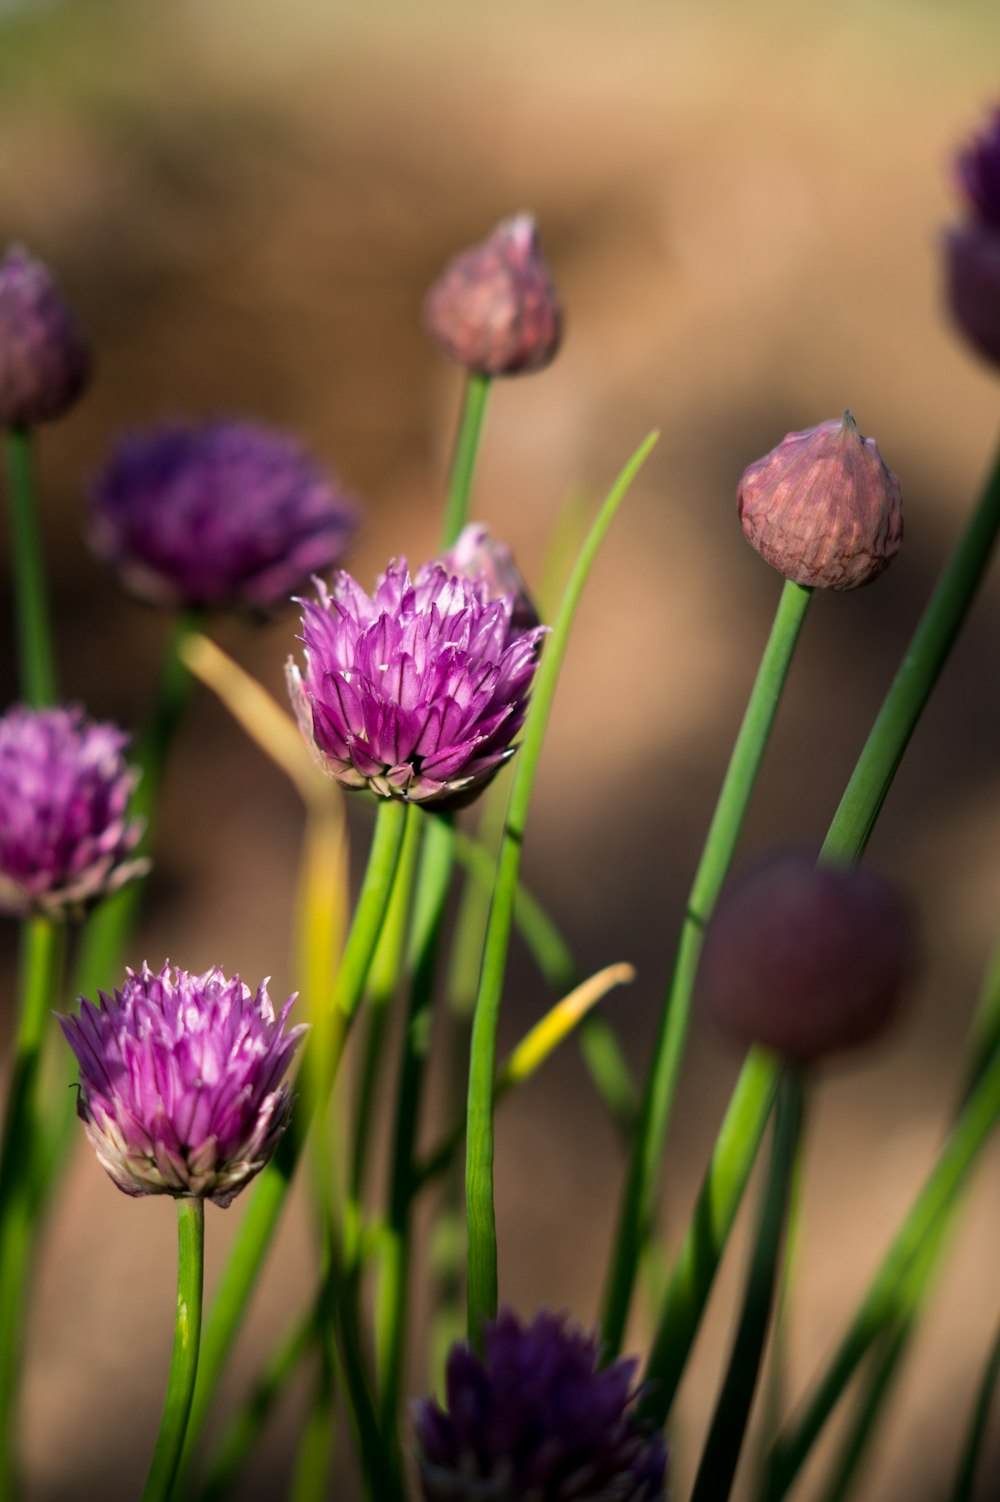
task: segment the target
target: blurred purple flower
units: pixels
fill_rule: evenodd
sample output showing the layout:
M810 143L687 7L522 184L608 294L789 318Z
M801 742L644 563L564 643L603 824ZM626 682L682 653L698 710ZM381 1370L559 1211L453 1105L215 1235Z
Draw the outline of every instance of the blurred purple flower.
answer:
M127 805L138 774L126 765L124 754L129 738L114 725L89 721L79 706L35 710L15 705L0 720L0 912L21 916L40 912L54 917L77 909L148 870L148 861L128 859L142 833L142 822L127 820Z
M945 267L947 295L953 318L974 348L991 363L1000 364L1000 106L995 108L981 133L957 156L956 176L966 202L967 218L947 231L945 245Z
M370 788L375 794L455 808L473 799L513 753L511 742L523 724L544 626L525 630L514 625L515 597L509 593L493 599L487 578L451 574L440 560L425 564L412 580L404 560L392 561L370 597L345 571L335 575L332 591L319 584L319 603L304 601L302 639L306 648L304 672L289 660L289 690L302 729L324 771L348 789Z
M540 1502L656 1502L665 1497L667 1458L663 1437L646 1429L633 1415L635 1360L620 1360L602 1369L597 1338L567 1325L566 1317L542 1312L526 1327L509 1311L502 1311L495 1323L485 1326L483 1359L462 1344L453 1345L446 1365L446 1409L429 1399L414 1405L419 1468L425 1502L518 1502L529 1497Z
M286 603L311 575L328 569L341 559L359 521L356 506L314 463L293 438L246 420L229 419L197 424L169 424L123 438L90 491L90 540L95 551L112 564L126 589L153 604L271 612Z
M223 1208L268 1163L288 1123L291 1103L290 1086L281 1082L306 1027L283 1031L293 996L276 1017L264 983L254 996L238 977L228 980L218 968L197 976L166 965L157 976L144 963L139 974L128 968L124 986L110 998L100 992L98 1006L83 998L79 1017L60 1017L62 1029L81 1066L78 1112L100 1162L121 1191L133 1196L156 1194L206 1198Z
M61 417L75 402L86 387L91 365L88 347L47 266L19 246L11 246L0 263L0 426L32 426Z

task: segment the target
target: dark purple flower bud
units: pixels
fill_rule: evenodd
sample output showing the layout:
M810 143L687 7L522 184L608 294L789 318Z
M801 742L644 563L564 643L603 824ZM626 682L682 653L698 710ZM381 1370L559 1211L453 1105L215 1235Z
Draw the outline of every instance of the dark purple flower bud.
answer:
M947 296L954 320L975 349L993 364L1000 364L1000 108L995 109L983 132L957 157L957 178L966 202L967 216L964 222L949 229L945 241L945 268Z
M72 314L47 267L18 246L10 247L0 265L0 426L27 427L54 420L70 409L85 389L90 372L90 351Z
M843 591L869 583L885 569L901 546L903 531L900 482L882 461L874 439L862 437L849 410L841 420L828 420L806 431L789 433L775 449L745 469L737 491L738 510L745 536L762 557L787 578L805 586Z
M469 523L463 529L452 548L443 554L439 561L449 573L462 576L474 581L484 580L490 599L512 596L514 602L511 621L513 630L529 630L540 625L539 615L511 551L507 545L493 538L487 526L477 523Z
M404 559L392 562L369 597L345 571L335 575L331 591L319 582L319 604L303 600L302 640L307 648L303 673L290 659L288 669L289 690L301 727L323 770L348 789L370 788L376 795L457 808L474 799L513 753L512 741L523 724L544 626L525 630L514 627L515 596L508 594L492 599L488 581L451 574L439 561L427 564L411 579Z
M698 995L725 1032L742 1043L759 1044L801 1064L868 1041L884 1031L896 1015L915 965L915 930L908 907L893 885L868 870L817 866L809 853L791 851L773 855L749 871L724 894L706 932L698 976Z
M490 376L508 376L540 370L550 363L558 350L562 332L562 311L540 250L534 218L524 213L501 223L485 241L454 258L431 288L424 303L424 321L427 331L444 352L469 372Z
M339 562L358 522L356 507L289 436L248 421L233 419L197 424L170 424L124 438L90 491L90 540L96 552L111 563L126 589L152 604L270 612L285 604L311 576Z
M86 904L148 870L147 860L128 859L142 833L142 821L128 821L126 808L138 774L126 765L124 754L129 738L114 725L89 721L78 706L36 710L15 706L0 719L0 912L17 916L75 914Z
M666 1495L667 1452L662 1436L645 1428L634 1415L636 1361L620 1360L601 1368L598 1339L568 1325L565 1316L542 1312L527 1326L506 1309L485 1330L483 1359L461 1343L453 1346L446 1366L446 1409L427 1399L414 1405L420 1475L425 1502L589 1502L660 1502Z
M98 1006L82 998L79 1017L59 1017L62 1029L80 1064L78 1112L99 1160L117 1186L128 1195L166 1194L209 1199L223 1208L266 1165L289 1121L291 1090L282 1080L306 1027L283 1031L294 997L290 998L276 1017L264 983L254 996L238 977L228 980L218 968L197 976L166 965L157 976L144 964L140 973L127 969L125 985L110 998L100 992Z

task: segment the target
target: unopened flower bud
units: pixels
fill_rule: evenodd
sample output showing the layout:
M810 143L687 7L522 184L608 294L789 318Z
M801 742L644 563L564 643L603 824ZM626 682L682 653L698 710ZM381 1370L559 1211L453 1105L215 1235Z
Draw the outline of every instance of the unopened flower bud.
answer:
M698 977L698 995L724 1032L741 1042L761 1045L797 1063L808 1063L875 1038L893 1021L915 964L915 933L908 907L893 885L866 869L817 866L809 853L791 851L773 855L751 870L723 896L706 932Z
M900 482L882 461L874 439L862 437L849 410L841 420L828 420L811 429L788 434L777 447L745 470L736 493L739 513L745 537L769 564L799 585L843 591L867 584L884 570L901 546L903 531Z
M20 247L10 247L0 265L0 425L11 427L33 426L60 417L74 404L85 388L90 372L90 352L74 317L46 266Z
M502 222L485 241L453 259L428 293L424 306L425 328L446 354L469 372L489 376L508 376L540 370L550 363L558 350L562 329L562 312L540 249L533 217L523 214Z
M955 321L972 346L989 361L1000 365L1000 106L982 133L957 157L957 178L966 203L966 220L948 230L945 242L945 271L948 302Z
M489 599L509 597L512 601L511 628L516 631L532 630L541 624L540 617L509 546L493 537L488 527L479 523L469 523L463 529L453 546L438 560L449 573L485 584Z

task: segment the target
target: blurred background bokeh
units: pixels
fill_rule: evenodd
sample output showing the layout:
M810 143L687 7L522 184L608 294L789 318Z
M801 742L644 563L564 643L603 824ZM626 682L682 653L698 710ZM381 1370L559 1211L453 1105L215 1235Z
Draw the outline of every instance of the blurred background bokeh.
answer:
M97 715L142 722L168 622L123 599L82 543L83 489L118 430L166 415L244 413L296 430L369 508L352 569L368 581L393 553L420 560L432 553L461 382L420 332L421 295L446 258L518 208L533 209L568 315L566 347L549 373L504 385L492 399L473 511L513 545L529 580L538 580L552 526L569 498L595 499L649 427L663 434L596 568L565 669L525 847L525 873L572 939L584 969L629 958L640 979L606 1004L637 1069L642 1069L687 886L780 585L742 539L733 492L740 470L790 431L851 409L903 482L907 533L902 556L870 591L815 601L741 848L744 857L776 841L818 844L906 640L974 494L996 436L997 384L946 325L940 304L940 228L956 210L949 156L997 98L1000 10L986 0L758 0L419 2L196 0L0 4L0 241L21 240L53 264L98 353L97 381L80 411L45 435L40 468L65 692ZM1000 916L1000 589L992 577L907 757L871 845L871 859L906 882L924 921L925 974L908 1024L878 1055L829 1071L811 1111L801 1259L791 1327L792 1391L815 1373L918 1186L945 1125L960 1075L963 1033ZM80 1150L38 1274L24 1422L33 1502L135 1496L149 1455L169 1354L175 1251L170 1203L126 1200ZM136 958L273 977L272 995L293 988L287 930L301 821L294 794L206 693L198 693L176 749ZM502 1295L525 1313L545 1302L593 1320L622 1167L617 1143L572 1047L504 1109L497 1142ZM1000 1153L985 1156L952 1257L858 1496L939 1502L999 1305ZM664 1172L666 1234L685 1217L740 1060L697 1024ZM673 1436L678 1496L696 1458L728 1340L742 1257L739 1240L729 1254ZM294 1215L275 1249L227 1392L230 1399L303 1296L309 1253ZM290 618L265 629L220 622L216 638L277 694L296 625ZM299 1389L266 1433L244 1498L284 1496ZM551 999L519 953L506 995L502 1038L510 1041ZM209 1278L242 1211L208 1214ZM9 1030L15 933L0 933L0 1009ZM17 692L11 648L0 657L2 702ZM363 845L370 813L354 807L355 847ZM641 1350L649 1315L640 1305L630 1336ZM817 1496L822 1466L806 1475L797 1497ZM345 1454L336 1496L354 1495ZM418 1342L409 1386L425 1385ZM11 619L5 566L0 610Z

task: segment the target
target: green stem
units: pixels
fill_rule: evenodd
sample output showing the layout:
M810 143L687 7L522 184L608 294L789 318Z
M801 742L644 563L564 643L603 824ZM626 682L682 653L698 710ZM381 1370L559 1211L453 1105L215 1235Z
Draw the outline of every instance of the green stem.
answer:
M193 1394L198 1363L202 1310L204 1258L204 1200L200 1198L180 1198L177 1202L178 1228L178 1273L176 1320L172 1359L160 1428L150 1469L141 1502L167 1502L179 1466Z
M906 1318L896 1329L885 1332L874 1355L875 1361L858 1396L857 1407L849 1430L840 1446L832 1472L821 1502L847 1502L897 1372L904 1357L915 1328L912 1319Z
M261 1173L209 1307L199 1373L189 1424L184 1463L185 1468L200 1436L217 1385L270 1244L304 1146L311 1117L330 1093L351 1023L359 1005L392 888L403 839L407 806L398 800L385 800L379 807L365 875L338 974L330 1011L337 1020L327 1056L326 1073L287 1130L270 1165ZM313 1044L311 1038L304 1049L307 1057Z
M487 400L491 383L490 377L479 374L469 374L466 379L456 443L451 465L442 533L442 546L446 549L453 545L467 520L471 487Z
M691 1001L704 928L712 913L736 847L811 596L810 590L788 580L783 588L772 627L734 747L689 896L672 973L662 1009L620 1211L600 1324L608 1360L620 1351L642 1250L653 1229L657 1180L690 1021Z
M997 1382L1000 1377L1000 1328L996 1333L982 1377L957 1472L951 1502L972 1502L974 1487L982 1449L986 1435L991 1407Z
M35 708L52 704L57 696L55 668L42 544L34 493L30 431L25 428L12 428L7 431L6 440L11 520L15 604L20 662L21 689L25 702Z
M738 1330L725 1380L718 1401L690 1502L726 1502L736 1473L764 1350L781 1259L785 1225L800 1138L804 1091L799 1077L791 1072L783 1077L778 1095L774 1147Z
M467 1117L466 1200L468 1247L467 1301L469 1340L479 1347L483 1321L495 1317L497 1302L497 1254L493 1178L494 1133L493 1097L499 1012L526 819L543 738L569 634L583 588L604 537L634 477L657 439L655 434L646 439L623 469L604 503L579 554L564 593L555 628L545 650L535 683L533 698L511 788L507 819L500 851L484 948L472 1033Z

